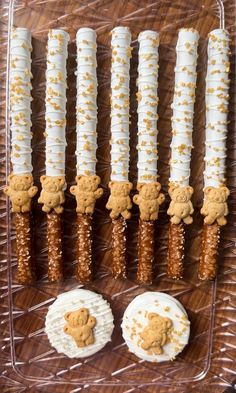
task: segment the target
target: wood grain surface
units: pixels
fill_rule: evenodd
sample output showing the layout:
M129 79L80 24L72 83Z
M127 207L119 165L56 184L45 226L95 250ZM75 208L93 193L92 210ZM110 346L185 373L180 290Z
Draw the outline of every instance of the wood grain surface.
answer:
M59 293L74 288L78 285L73 277L76 261L76 217L74 200L67 190L63 224L64 228L63 253L66 281L61 284L49 284L46 277L47 267L46 219L35 199L33 207L34 247L36 269L38 281L35 286L24 288L16 283L15 233L8 214L9 208L4 195L0 194L0 239L1 249L0 260L1 322L0 393L21 392L74 393L79 391L111 393L135 392L182 393L231 393L235 382L236 334L236 307L235 216L236 212L235 119L235 5L233 0L225 0L226 27L230 32L232 39L229 128L227 144L227 177L230 190L229 205L230 214L227 226L222 230L221 237L217 287L212 283L200 283L197 278L197 266L199 261L202 218L199 212L202 203L205 108L204 101L207 37L208 32L219 26L216 1L147 0L22 0L14 2L14 25L30 27L33 37L33 93L32 116L34 177L36 185L40 187L39 177L44 173L44 138L46 41L49 28L59 27L69 31L71 38L69 49L68 73L67 136L68 141L66 171L68 190L75 178L75 112L76 90L75 76L76 62L75 34L79 27L88 26L96 29L98 38L98 157L97 171L102 180L105 195L98 201L94 219L93 249L94 281L88 288L100 292L110 303L115 316L115 329L112 342L102 351L87 360L68 359L58 354L51 348L43 330L45 317L48 307ZM110 30L117 25L129 26L132 33L134 50L131 66L131 141L130 179L135 185L137 178L137 116L136 89L137 67L137 37L140 30L151 29L160 31L159 107L158 136L160 159L158 163L159 179L167 198L165 204L161 206L160 218L156 224L155 245L154 282L150 289L167 292L177 297L187 309L191 322L191 337L189 347L172 363L158 365L140 361L133 355L128 353L121 336L120 323L125 308L132 299L149 288L136 285L135 278L137 267L137 246L138 208L134 206L128 226L127 244L128 280L114 280L111 275L111 221L105 207L108 196L108 184L110 172L109 140L110 136L109 98L110 90ZM165 275L166 265L168 218L166 212L169 200L167 194L171 132L171 103L173 98L175 51L178 29L182 27L195 27L200 34L196 106L195 107L191 183L194 188L193 204L195 208L194 221L186 233L186 256L184 264L184 278L175 283ZM0 157L1 190L5 184L9 169L9 151L5 149L9 144L8 120L6 116L6 84L7 35L10 1L2 0L0 6Z

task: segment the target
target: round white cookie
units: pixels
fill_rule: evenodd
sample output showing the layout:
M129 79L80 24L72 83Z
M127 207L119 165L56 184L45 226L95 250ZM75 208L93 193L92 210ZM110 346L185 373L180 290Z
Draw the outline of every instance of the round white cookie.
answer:
M172 360L179 354L188 343L190 331L190 323L186 311L178 300L167 294L159 292L146 292L136 297L128 306L123 316L122 327L123 337L130 351L140 358L147 361L154 362L160 362Z
M63 353L71 358L81 358L90 356L102 349L111 339L114 326L113 322L114 318L109 304L101 295L88 290L80 289L77 289L60 294L53 304L49 307L45 324L45 331L51 344L59 353Z

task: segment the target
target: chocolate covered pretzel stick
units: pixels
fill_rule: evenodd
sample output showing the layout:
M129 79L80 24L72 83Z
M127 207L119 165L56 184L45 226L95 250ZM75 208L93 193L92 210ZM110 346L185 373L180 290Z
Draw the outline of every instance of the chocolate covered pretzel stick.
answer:
M8 186L3 190L10 198L15 219L18 280L19 284L31 284L34 280L34 273L31 263L31 228L30 221L31 199L37 192L37 187L33 186L31 155L31 110L31 91L32 87L31 82L31 51L32 51L30 31L24 28L13 28L11 35L10 58L10 72L9 76L10 82L10 109L11 131L11 160L13 171L8 177Z
M65 200L64 192L66 187L65 174L65 155L66 139L65 135L66 115L66 71L67 47L69 39L69 35L63 30L55 29L49 31L48 37L46 83L46 129L45 133L46 141L46 159L45 163L46 169L46 175L41 176L40 180L42 185L42 190L38 202L43 204L42 210L47 213L47 230L48 252L48 277L49 281L60 281L63 277L62 267L61 214L64 211L62 205Z
M164 195L159 193L162 186L157 181L157 162L158 158L157 143L157 111L158 99L157 95L158 81L158 55L159 33L150 30L140 33L138 38L139 44L138 88L137 99L138 97L138 144L137 148L138 152L138 182L137 189L140 195L135 195L133 199L134 203L139 204L140 214L138 240L138 264L137 279L139 283L151 284L152 280L154 255L154 233L155 227L154 223L158 218L159 206L164 200Z
M220 227L226 224L226 217L228 213L227 200L229 195L229 191L225 184L225 166L227 125L229 77L229 34L226 30L218 29L213 31L209 34L208 49L208 64L206 80L206 129L205 152L204 191L204 203L201 212L204 217L204 223L202 239L202 249L200 259L198 275L200 280L205 280L214 279L216 275L216 261L220 231Z
M168 240L167 274L174 279L181 279L183 272L184 246L184 224L192 224L192 219L193 207L190 199L194 190L189 186L190 164L192 144L193 117L195 96L196 80L196 72L197 50L199 35L194 29L181 29L179 32L176 50L175 85L174 95L172 107L173 111L172 124L171 158L170 163L170 179L169 194L171 198L171 202L167 213L171 216L170 223Z
M93 29L87 28L82 28L78 30L76 37L77 49L77 106L76 114L77 120L76 127L77 141L76 145L77 171L76 181L77 185L70 188L70 192L76 197L77 206L76 210L77 214L77 256L76 277L79 282L84 283L88 282L92 280L92 217L97 199L102 196L103 190L98 187L100 180L99 176L96 176L96 161L97 139L96 126L97 128L97 80L96 69L97 65L96 58L96 33Z
M112 42L111 40L112 52L111 85L111 181L109 185L111 192L106 208L111 210L110 216L112 219L112 271L115 278L120 277L126 277L126 262L125 258L126 244L126 224L125 220L130 218L131 214L129 211L132 205L129 195L132 185L128 180L129 158L129 75L131 51L131 35L129 29L125 27L117 27L112 30Z

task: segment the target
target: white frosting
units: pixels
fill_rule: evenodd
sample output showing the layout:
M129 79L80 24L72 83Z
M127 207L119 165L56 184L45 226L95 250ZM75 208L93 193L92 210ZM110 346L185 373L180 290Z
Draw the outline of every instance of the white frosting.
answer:
M129 75L131 51L131 33L127 27L117 27L112 30L112 38L111 42L112 50L111 85L111 180L116 181L128 181L129 159L129 124L130 120L129 115Z
M157 109L158 99L157 95L158 79L158 55L159 33L152 31L144 31L139 34L138 40L139 45L138 87L138 147L137 145L138 153L138 182L143 183L149 183L157 180L157 161L158 157L157 152Z
M46 176L54 176L65 175L65 158L66 138L65 134L66 122L66 90L67 86L66 81L67 71L66 73L67 48L69 37L68 33L62 30L54 29L49 31L48 37L47 60L46 83L46 129L45 133L46 139Z
M213 31L209 34L208 49L208 64L206 80L206 123L205 156L204 187L210 186L217 187L222 186L225 182L224 174L225 174L226 143L227 125L229 78L228 76L229 72L229 34L226 30L218 29Z
M25 28L13 28L11 35L10 52L10 71L9 76L10 98L11 139L11 160L13 168L13 173L20 175L32 172L31 153L32 153L31 144L32 135L31 134L31 100L32 102L31 93L32 86L31 81L32 76L31 71L31 53L32 49L31 42L31 34L29 30Z
M179 32L176 50L175 85L173 102L171 106L173 110L172 125L171 159L170 162L170 182L178 184L181 186L187 186L189 183L192 142L193 120L195 96L196 80L197 75L196 71L197 53L197 49L199 36L196 30L190 29L181 29Z
M188 343L190 331L190 323L187 317L187 314L180 302L171 296L160 292L146 292L134 298L134 299L128 306L123 316L122 327L123 337L130 351L143 360L154 362L161 362L173 359L179 354ZM163 353L160 355L150 354L138 344L142 330L147 326L149 321L147 317L150 312L152 313L156 313L163 317L167 317L171 319L173 325L173 329L171 341L166 344L162 347Z
M59 353L63 353L71 358L81 358L90 356L103 348L107 342L111 341L111 336L114 328L113 321L113 316L108 302L102 298L102 296L91 291L82 289L77 289L60 294L52 305L49 307L45 323L45 331L51 344ZM67 312L79 310L79 309L84 307L89 310L90 315L96 318L96 325L93 329L93 333L95 339L95 343L82 348L77 346L75 340L69 335L65 333L63 329L67 322L65 321L64 316Z
M77 139L77 147L76 151L77 161L77 175L95 175L96 160L97 138L96 130L97 124L97 83L96 66L97 68L96 53L97 46L96 43L96 33L93 29L87 28L82 28L78 30L76 37L77 47L77 108L76 115L77 121L76 125Z

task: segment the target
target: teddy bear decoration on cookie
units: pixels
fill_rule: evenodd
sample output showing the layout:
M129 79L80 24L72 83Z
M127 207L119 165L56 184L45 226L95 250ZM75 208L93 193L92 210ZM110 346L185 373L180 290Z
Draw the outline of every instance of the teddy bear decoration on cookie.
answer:
M145 221L154 220L158 220L159 207L165 200L164 194L160 193L161 185L157 182L151 182L153 183L142 184L138 184L137 187L139 194L135 195L133 199L134 203L138 205L140 210L140 218Z
M141 347L145 350L149 352L150 354L155 353L153 354L159 355L163 353L163 346L168 342L169 338L170 329L172 328L172 322L170 318L164 317L156 313L148 313L148 325L144 328L140 334L142 340Z
M98 187L101 181L100 177L96 175L87 176L83 175L77 175L76 178L77 185L70 187L70 193L76 197L77 206L76 211L78 213L84 214L84 213L88 214L92 214L94 211L96 200L103 195L103 189Z
M65 201L64 191L66 186L65 180L65 176L50 176L42 175L40 179L42 186L42 190L40 196L38 200L39 203L43 204L42 210L47 213L50 213L53 209L57 214L61 214L63 211L63 207L62 205Z
M225 218L228 214L227 199L229 195L229 189L226 187L220 187L218 188L209 186L204 189L204 193L205 197L203 206L201 210L201 214L205 216L204 223L210 225L216 222L221 226L225 226L227 222Z
M185 224L191 224L193 220L191 216L194 211L192 203L190 199L193 193L193 188L190 186L185 186L185 187L173 184L171 184L168 191L171 198L170 205L166 213L171 216L171 223L178 225L182 219Z
M33 186L33 178L31 174L19 175L13 173L8 176L8 181L9 185L4 188L4 193L9 196L12 204L12 212L17 213L21 212L22 213L29 212L31 209L31 200L36 194L38 190L37 186Z
M95 340L94 338L93 329L96 324L96 318L92 316L87 308L80 308L78 311L68 312L64 315L64 319L68 322L64 327L64 332L72 337L75 341L78 347L84 347L88 345L93 344Z
M110 196L106 205L106 209L111 210L110 215L111 219L117 219L120 215L124 217L124 219L129 219L131 216L130 210L132 206L131 198L130 198L129 194L132 188L132 183L125 181L118 182L114 181L110 181L109 183L109 187L111 191L111 192Z

